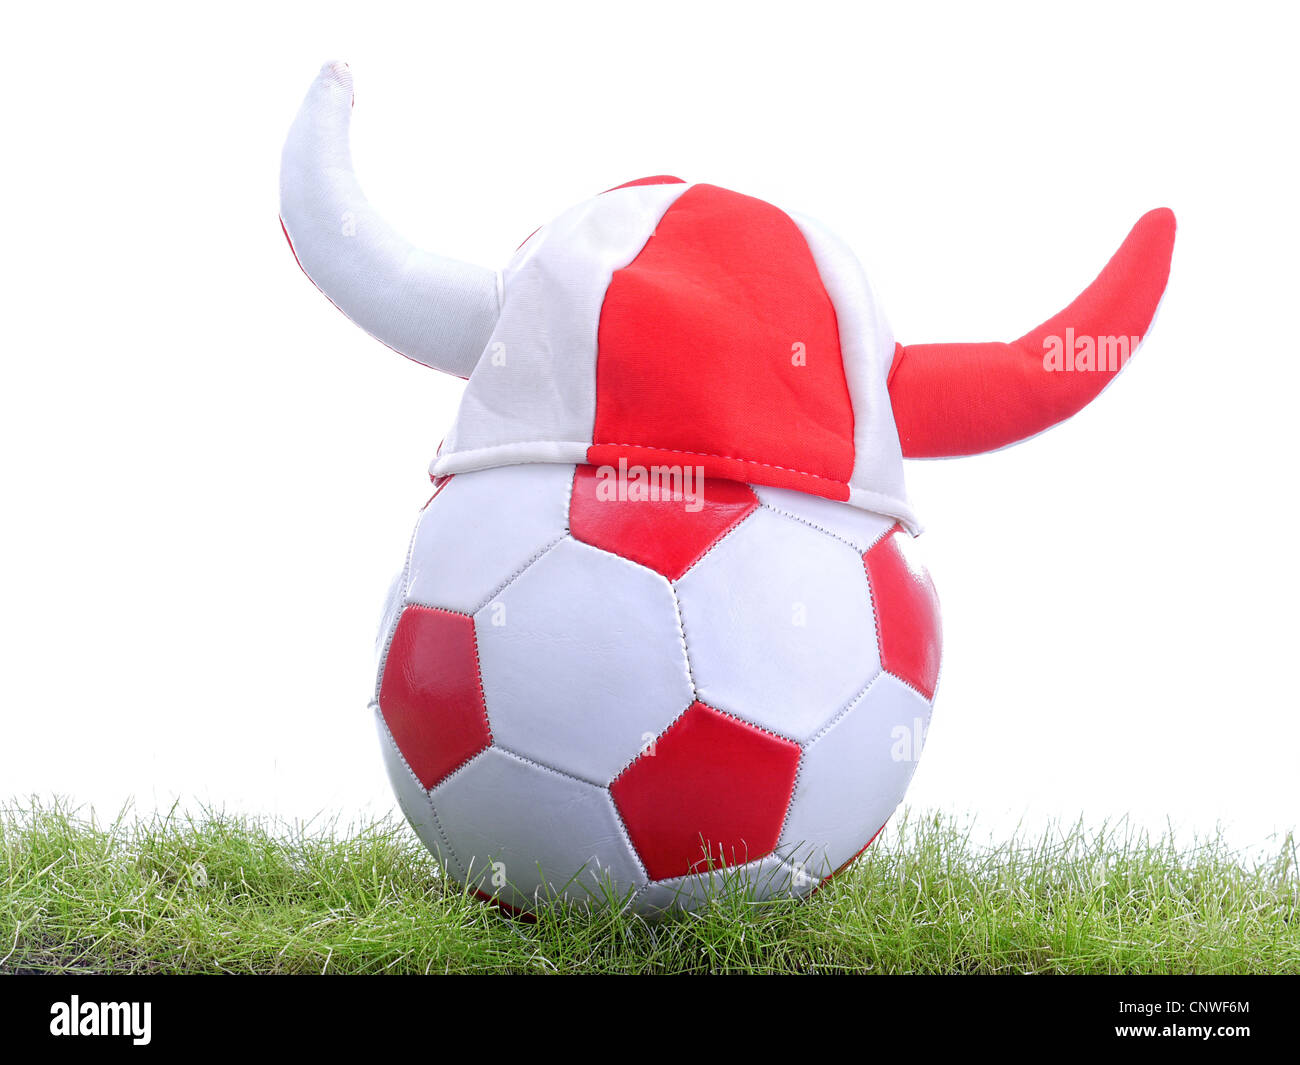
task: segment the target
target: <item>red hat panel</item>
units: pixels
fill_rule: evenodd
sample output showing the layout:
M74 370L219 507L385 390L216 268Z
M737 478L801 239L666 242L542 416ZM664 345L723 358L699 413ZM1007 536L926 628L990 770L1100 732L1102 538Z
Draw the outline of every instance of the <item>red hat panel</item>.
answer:
M698 463L710 474L799 488L846 500L854 463L854 416L842 362L836 314L803 235L786 213L760 200L711 185L693 185L670 206L636 259L612 276L600 315L596 377L596 401L591 462L648 460Z

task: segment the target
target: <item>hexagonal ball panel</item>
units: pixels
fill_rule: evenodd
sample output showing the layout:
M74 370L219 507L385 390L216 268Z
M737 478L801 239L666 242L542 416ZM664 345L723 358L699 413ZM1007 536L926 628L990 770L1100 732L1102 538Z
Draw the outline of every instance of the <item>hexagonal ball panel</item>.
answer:
M419 838L444 867L451 869L459 878L464 875L444 842L428 792L405 761L391 735L379 710L375 707L374 712L383 761L400 808Z
M467 616L420 606L408 606L399 617L384 667L378 703L386 725L406 761L424 788L432 787L492 741L478 671L473 620Z
M531 908L537 897L563 896L575 901L604 900L608 891L618 898L631 894L647 881L622 832L608 790L566 776L492 747L431 792L434 807L469 885L514 907Z
M882 673L860 699L805 749L803 765L777 853L818 878L826 877L856 855L886 822L901 801L914 772L929 725L931 706L919 693L888 673Z
M472 614L486 599L565 533L573 466L529 463L460 474L451 478L422 512L411 550L406 597L408 602Z
M653 882L641 889L634 901L634 910L653 920L672 911L693 911L742 891L757 902L785 895L805 896L819 886L819 880L773 856L743 866L711 870L685 877Z
M759 860L774 849L793 789L800 756L799 746L697 702L609 786L638 853L653 881Z
M523 756L597 784L606 784L691 703L693 695L672 591L663 576L572 539L561 542L480 610L475 618L488 715L496 743Z
M865 552L895 526L895 519L879 515L845 503L792 490L756 485L755 490L762 504L802 521L850 544L860 553Z
M865 688L880 668L870 593L861 557L849 545L795 519L761 507L676 583L689 657L699 697L711 705L798 741L809 738Z

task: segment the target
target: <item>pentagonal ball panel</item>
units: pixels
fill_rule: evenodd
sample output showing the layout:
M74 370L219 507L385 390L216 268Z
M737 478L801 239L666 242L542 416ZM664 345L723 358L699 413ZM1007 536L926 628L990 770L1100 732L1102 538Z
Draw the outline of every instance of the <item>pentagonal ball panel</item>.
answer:
M623 470L585 465L576 469L570 507L570 529L574 538L649 567L673 581L682 575L705 553L758 506L758 498L748 485L715 478L695 477L695 467L679 467L658 479L652 479L651 468L636 466Z
M386 658L379 694L379 707L388 729L406 761L422 785L427 789L492 742L480 682L473 621L469 616L418 606L408 606L400 616Z
M916 554L912 538L899 527L865 553L864 563L871 587L876 616L882 668L910 684L928 699L933 699L941 665L942 642L938 597L931 578Z
M799 746L697 702L609 786L642 862L653 880L682 876L710 869L742 864L763 857L774 849L794 785L800 754Z

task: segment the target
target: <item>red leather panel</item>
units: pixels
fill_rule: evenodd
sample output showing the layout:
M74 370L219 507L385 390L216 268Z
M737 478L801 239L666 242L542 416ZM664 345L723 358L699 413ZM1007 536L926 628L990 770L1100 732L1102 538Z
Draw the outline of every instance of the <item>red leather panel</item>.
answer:
M897 528L871 548L864 557L875 610L882 668L920 691L928 699L933 699L940 667L942 646L939 603L934 586L925 568L911 563L899 544L906 533Z
M697 701L658 739L652 751L643 754L609 786L633 842L652 880L660 880L758 859L774 850L794 786L800 751L799 745L740 721Z
M423 786L429 789L492 742L481 686L473 619L465 615L415 605L406 607L395 630L386 661L379 698L380 710L398 747Z
M703 479L693 484L690 500L684 492L660 493L660 499L617 498L598 475L596 466L577 466L570 503L570 530L574 538L649 567L674 581L687 571L708 549L758 506L758 498L747 485L720 479ZM699 510L686 509L695 505L698 500Z

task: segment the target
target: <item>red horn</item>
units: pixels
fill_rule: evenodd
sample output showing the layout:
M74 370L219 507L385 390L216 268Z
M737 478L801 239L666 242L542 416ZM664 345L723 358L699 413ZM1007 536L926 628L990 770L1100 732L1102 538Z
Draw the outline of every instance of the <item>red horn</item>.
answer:
M1014 342L898 345L887 382L904 457L918 458L963 456L998 449L1028 438L1068 418L1097 396L1116 374L1150 327L1166 286L1177 225L1171 210L1162 207L1144 214L1093 283L1063 311Z

